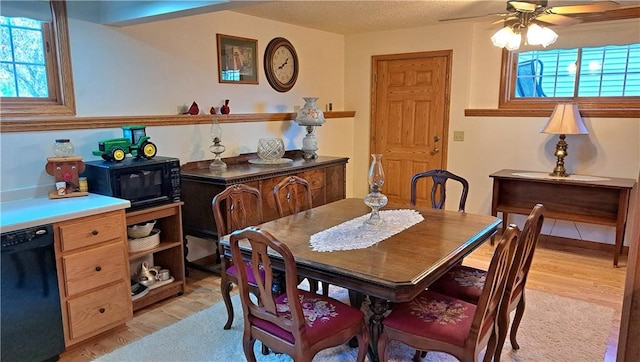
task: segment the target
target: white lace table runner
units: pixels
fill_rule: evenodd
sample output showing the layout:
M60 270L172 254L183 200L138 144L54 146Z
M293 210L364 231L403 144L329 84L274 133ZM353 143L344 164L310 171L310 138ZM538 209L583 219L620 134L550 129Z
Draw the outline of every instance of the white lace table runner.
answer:
M602 177L583 175L577 175L573 174L568 176L569 177L552 176L547 173L529 172L523 173L512 173L512 175L516 176L532 178L543 179L569 180L574 181L590 181L594 182L599 181L606 181L611 179Z
M415 210L403 209L399 210L384 210L380 211L380 216L384 223L380 225L373 225L363 224L369 218L369 214L358 217L312 235L310 239L312 250L321 252L360 249L367 248L400 232L424 220L423 216Z

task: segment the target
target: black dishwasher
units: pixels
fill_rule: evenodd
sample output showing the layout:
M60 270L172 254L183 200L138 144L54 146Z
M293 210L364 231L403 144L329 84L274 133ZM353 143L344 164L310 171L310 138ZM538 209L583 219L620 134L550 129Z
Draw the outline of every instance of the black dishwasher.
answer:
M64 349L64 341L61 308L55 261L53 228L50 224L1 234L1 282L0 297L1 301L0 340L0 361L55 361Z

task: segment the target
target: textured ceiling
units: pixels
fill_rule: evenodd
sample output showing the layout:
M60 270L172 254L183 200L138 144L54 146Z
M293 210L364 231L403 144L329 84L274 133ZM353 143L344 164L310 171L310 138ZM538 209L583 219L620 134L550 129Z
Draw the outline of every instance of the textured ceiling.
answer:
M425 0L421 1L399 0L380 0L358 1L342 0L326 1L316 0L286 1L231 1L233 5L246 4L231 10L253 16L345 35L378 31L382 31L436 24L442 19L481 15L486 15L506 12L507 0ZM549 0L549 6L588 4L596 1L584 0L569 0L559 1ZM468 21L485 21L489 23L500 18L488 16L487 18L476 18ZM637 5L640 1L616 0L621 5Z

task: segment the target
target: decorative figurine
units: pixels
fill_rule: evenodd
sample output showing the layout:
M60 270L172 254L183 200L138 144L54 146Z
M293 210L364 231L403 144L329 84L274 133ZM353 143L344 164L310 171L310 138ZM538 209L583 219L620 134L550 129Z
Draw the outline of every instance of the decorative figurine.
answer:
M145 157L147 160L153 158L157 153L157 148L155 144L149 141L150 137L146 136L146 126L142 125L133 125L129 126L122 126L123 134L122 138L105 139L99 142L99 150L93 151L92 155L100 156L107 161L114 161L119 162L125 159L127 153L131 153L135 158Z
M230 109L228 103L229 105L229 101L227 98L224 103L221 107L220 112L222 114L228 114L230 113Z
M49 193L50 198L56 198L82 196L88 195L88 192L84 192L80 191L79 182L79 174L85 171L85 165L80 156L71 156L67 157L51 157L47 158L47 163L45 169L48 174L54 176L56 183L56 190ZM64 187L59 187L59 183L64 183Z
M183 113L183 114L198 115L200 112L199 108L195 100L189 108L188 111Z
M215 107L212 106L210 109L210 114L214 115L215 114L217 113Z

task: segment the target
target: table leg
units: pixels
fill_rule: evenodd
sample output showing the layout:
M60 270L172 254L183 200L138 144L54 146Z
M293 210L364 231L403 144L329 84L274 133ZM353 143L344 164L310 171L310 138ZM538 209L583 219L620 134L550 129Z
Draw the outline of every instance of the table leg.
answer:
M379 357L377 353L377 346L379 337L382 332L383 326L382 322L384 318L384 313L389 309L390 305L387 300L369 296L370 302L370 309L373 313L369 319L370 336L369 357L372 362L379 362Z

